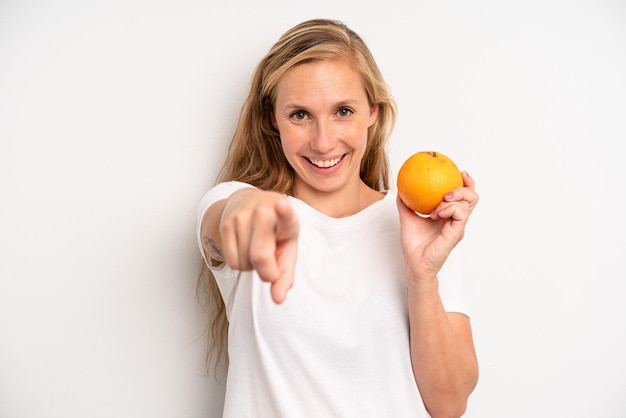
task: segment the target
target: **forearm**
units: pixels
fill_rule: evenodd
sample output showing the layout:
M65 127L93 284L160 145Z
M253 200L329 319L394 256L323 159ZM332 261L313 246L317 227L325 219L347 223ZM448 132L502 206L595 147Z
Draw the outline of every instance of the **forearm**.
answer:
M205 259L214 266L218 266L225 261L222 250L221 237L219 230L220 219L226 202L224 199L216 202L208 208L203 217L200 231L203 249L205 254Z
M414 375L423 400L432 417L459 417L464 413L469 395L476 385L478 377L478 366L472 340L471 331L468 318L459 314L446 314L438 292L438 280L434 278L430 280L422 280L409 284L409 308L411 355Z
M221 223L224 212L229 207L231 212L236 209L232 208L242 207L242 202L250 201L252 195L260 191L252 187L245 187L233 192L224 199L215 201L205 212L202 220L200 233L203 248L207 261L216 266L224 262L225 258L223 251L221 232Z

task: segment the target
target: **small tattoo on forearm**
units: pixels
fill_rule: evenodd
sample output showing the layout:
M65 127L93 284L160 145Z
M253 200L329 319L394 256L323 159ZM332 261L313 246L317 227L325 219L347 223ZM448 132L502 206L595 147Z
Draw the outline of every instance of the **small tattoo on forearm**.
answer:
M217 261L224 262L224 257L221 250L217 247L213 239L203 235L203 242L206 256L211 258Z

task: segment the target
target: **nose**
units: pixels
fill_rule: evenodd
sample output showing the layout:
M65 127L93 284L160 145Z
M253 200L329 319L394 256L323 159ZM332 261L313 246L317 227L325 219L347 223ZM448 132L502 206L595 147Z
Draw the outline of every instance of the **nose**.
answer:
M337 143L336 133L332 121L326 120L318 119L311 139L311 149L321 154L327 153L333 150Z

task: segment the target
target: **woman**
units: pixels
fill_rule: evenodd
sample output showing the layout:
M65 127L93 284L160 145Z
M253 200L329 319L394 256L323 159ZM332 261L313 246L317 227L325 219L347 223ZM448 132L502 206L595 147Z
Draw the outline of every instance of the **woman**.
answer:
M462 237L469 216L478 200L473 180L463 172L464 186L451 191L428 219L419 216L406 207L389 187L389 171L385 146L395 121L395 103L370 52L360 37L339 21L316 19L299 24L285 33L258 64L217 184L204 196L199 205L199 242L207 265L199 280L199 291L215 301L211 326L212 349L224 347L223 333L228 332L228 371L224 417L441 417L461 416L477 381L478 368L466 305L449 255Z

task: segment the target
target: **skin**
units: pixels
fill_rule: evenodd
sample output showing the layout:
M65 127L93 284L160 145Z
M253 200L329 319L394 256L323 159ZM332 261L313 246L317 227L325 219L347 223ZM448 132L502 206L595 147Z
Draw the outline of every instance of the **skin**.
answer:
M290 71L278 86L273 116L274 126L279 130L284 154L295 172L294 195L322 212L334 217L341 217L353 214L384 196L373 190L360 180L359 174L360 166L367 142L367 129L376 121L378 106L370 106L359 76L345 61L320 61L296 67ZM320 165L334 165L324 168L318 167L313 161Z
M367 139L367 130L376 120L378 108L369 104L359 74L345 61L325 60L300 65L291 70L279 84L272 119L280 134L284 154L295 172L294 195L319 211L333 217L344 217L358 212L384 196L360 181L359 170ZM469 318L463 314L445 312L438 291L438 273L451 251L462 238L467 221L478 200L473 179L463 172L464 186L451 191L428 218L421 218L397 199L401 228L401 241L405 262L404 272L408 290L411 355L415 379L425 405L432 417L459 417L465 412L468 397L477 383L478 368ZM271 283L271 293L275 303L282 303L293 283L299 230L299 221L283 194L248 188L233 193L230 197L211 206L203 219L202 230L205 252L215 266L225 262L235 270L257 270L261 279Z

